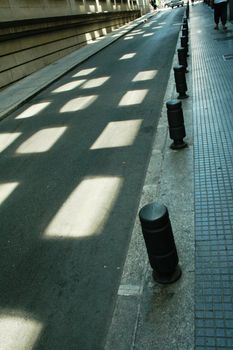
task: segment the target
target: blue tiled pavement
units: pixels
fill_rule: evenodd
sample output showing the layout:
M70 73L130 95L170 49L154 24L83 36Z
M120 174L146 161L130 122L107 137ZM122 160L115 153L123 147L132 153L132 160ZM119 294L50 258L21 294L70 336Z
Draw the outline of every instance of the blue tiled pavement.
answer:
M194 142L195 215L196 252L195 317L195 350L233 349L233 199L233 96L233 59L229 59L233 53L233 37L232 24L226 33L220 27L219 31L214 31L213 10L205 4L198 4L192 7L190 18L192 59L193 100Z

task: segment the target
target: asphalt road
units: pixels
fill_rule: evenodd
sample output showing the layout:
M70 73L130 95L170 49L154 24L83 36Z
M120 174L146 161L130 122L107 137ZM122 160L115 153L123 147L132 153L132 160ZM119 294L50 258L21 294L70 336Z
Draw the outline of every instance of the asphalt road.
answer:
M8 349L102 350L112 314L117 291L137 210L146 170L149 161L152 143L161 110L184 9L174 9L155 16L83 63L34 98L0 123L0 133L2 137L0 165L0 285L1 329Z

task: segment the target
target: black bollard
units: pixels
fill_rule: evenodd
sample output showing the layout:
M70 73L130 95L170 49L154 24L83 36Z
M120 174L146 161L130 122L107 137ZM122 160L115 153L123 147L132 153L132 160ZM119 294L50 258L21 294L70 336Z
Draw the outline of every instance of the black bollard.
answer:
M189 30L187 21L186 23L183 23L183 29L185 29Z
M146 246L150 264L153 270L153 279L159 283L164 284L173 283L179 279L181 275L181 270L178 264L179 261L176 248L169 216L166 206L156 203L151 203L146 205L140 210L139 215L143 235Z
M189 2L187 2L186 12L186 16L188 20L189 18Z
M188 21L186 17L184 17L183 20L183 25L186 25L188 28Z
M187 43L188 41L188 32L187 28L183 28L182 31L182 36L187 37Z
M167 109L167 115L168 119L169 129L170 138L174 141L171 145L170 148L176 150L181 149L186 147L187 145L183 140L183 139L186 135L185 129L184 122L182 107L181 101L174 99L175 100L171 100L166 103Z
M178 50L177 48L178 57L179 65L183 66L184 68L185 66L185 70L186 74L188 72L187 67L188 67L187 58L187 53L185 48L179 48Z
M184 48L185 48L187 57L189 57L188 52L188 42L187 37L183 36L181 36L180 39L181 43L181 47Z
M180 65L173 68L174 72L176 86L176 90L179 94L178 99L184 99L190 97L186 94L187 88L187 87L185 75L185 70L186 70L184 66L183 66Z
M188 46L188 37L187 36L183 36L183 34L180 38L182 48L183 47L184 47Z

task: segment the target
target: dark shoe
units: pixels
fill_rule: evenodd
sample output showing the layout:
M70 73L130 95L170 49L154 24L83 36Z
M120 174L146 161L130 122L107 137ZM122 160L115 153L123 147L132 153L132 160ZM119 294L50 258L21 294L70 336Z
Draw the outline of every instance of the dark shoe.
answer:
M225 26L223 26L223 30L226 31L227 29L227 27Z
M219 30L219 28L217 24L214 28L215 30Z

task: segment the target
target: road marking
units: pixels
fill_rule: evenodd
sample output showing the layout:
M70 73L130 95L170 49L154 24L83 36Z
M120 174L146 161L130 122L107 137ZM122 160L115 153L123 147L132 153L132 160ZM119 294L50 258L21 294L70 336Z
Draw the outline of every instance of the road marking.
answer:
M120 286L118 290L118 295L121 296L138 296L142 295L142 287L138 285L120 285Z

